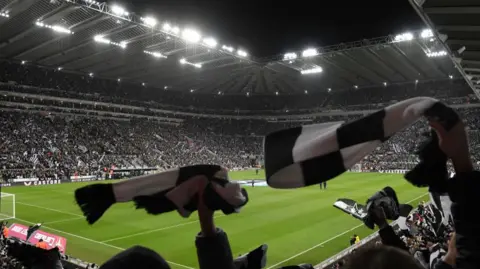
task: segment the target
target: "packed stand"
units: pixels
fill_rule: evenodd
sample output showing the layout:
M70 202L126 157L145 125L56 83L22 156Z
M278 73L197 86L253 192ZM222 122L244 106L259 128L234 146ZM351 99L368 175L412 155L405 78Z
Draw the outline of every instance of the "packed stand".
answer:
M308 113L330 109L346 108L352 106L358 106L354 109L376 108L376 104L384 105L396 100L402 100L410 97L421 96L434 96L440 99L453 100L460 97L460 102L477 102L477 99L463 80L430 81L399 85L390 85L387 90L383 87L348 90L301 95L291 96L262 96L195 94L182 92L171 89L152 90L139 84L94 78L86 75L71 74L52 69L4 61L0 61L0 69L5 70L0 76L0 82L8 84L17 91L61 97L82 99L100 102L113 103L160 109L170 109L178 111L196 111L203 110L212 113L241 113L249 111L266 114L285 113ZM16 85L32 86L34 87L15 87Z

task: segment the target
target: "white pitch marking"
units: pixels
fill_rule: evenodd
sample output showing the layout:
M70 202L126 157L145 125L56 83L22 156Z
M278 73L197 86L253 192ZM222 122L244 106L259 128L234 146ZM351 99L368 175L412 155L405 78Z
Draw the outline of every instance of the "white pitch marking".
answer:
M83 215L72 213L64 211L62 211L50 208L39 206L32 204L20 202L16 202L16 204L26 205L27 206L34 207L47 210L64 214L80 217L83 217Z
M65 219L55 221L47 222L43 223L45 224L48 224L59 223L72 221L77 220L84 219L84 217L77 217L73 218Z
M266 269L272 269L277 266L282 264L293 259L306 253L323 245L333 240L350 232L364 225L363 223L359 225L358 225L331 238L314 246L299 253L276 264L269 267ZM407 202L408 203L415 201L428 194L429 193L426 193L412 200Z
M44 228L60 233L81 239L91 242L106 246L112 248L122 251L126 250L123 248L108 244L98 241L88 238L84 237L74 234L66 232L56 229L45 226L41 226ZM168 263L181 267L189 269L195 269L195 268L169 261L167 261ZM16 219L27 223L34 224L36 223L25 220L17 218Z

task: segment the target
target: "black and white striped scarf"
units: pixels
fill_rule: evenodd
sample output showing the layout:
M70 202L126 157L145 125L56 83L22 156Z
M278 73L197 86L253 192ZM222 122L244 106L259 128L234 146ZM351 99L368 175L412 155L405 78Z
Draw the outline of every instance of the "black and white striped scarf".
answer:
M456 114L452 109L435 99L427 97L416 97L389 106L365 117L346 124L338 123L316 124L287 129L272 133L266 136L264 140L265 167L268 185L275 188L295 188L307 186L330 180L346 171L378 147L391 136L414 123L423 116L440 121L447 130L453 127L458 121L458 117L451 116Z
M246 190L241 188L239 184L228 180L227 170L217 165L195 165L179 168L159 173L137 177L111 184L93 184L75 190L75 198L89 223L93 224L102 216L109 207L115 203L133 201L137 209L144 209L151 214L159 214L177 210L181 216L186 218L197 209L197 200L202 187L206 185L203 190L203 199L208 208L212 210L221 210L226 214L237 212L248 202L248 196Z

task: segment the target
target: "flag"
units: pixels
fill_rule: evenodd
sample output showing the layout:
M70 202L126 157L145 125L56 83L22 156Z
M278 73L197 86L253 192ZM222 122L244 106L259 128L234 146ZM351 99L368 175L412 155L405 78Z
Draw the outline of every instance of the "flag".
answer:
M360 204L353 200L352 199L340 198L334 203L334 207L335 207L352 216L360 220L362 220L367 216L367 212L365 206Z
M203 199L208 208L212 210L221 210L226 214L237 212L248 202L248 196L246 190L241 188L238 182L229 181L226 169L217 165L195 165L175 169L155 174L141 176L111 184L94 184L80 188L75 191L75 198L87 220L91 224L95 223L112 204L116 203L133 201L138 209L144 209L150 214L159 214L176 210L181 216L186 218L197 209L197 204L200 182L207 180L207 185L203 192Z
M275 188L297 188L317 184L332 179L346 171L369 154L394 134L411 125L423 116L440 121L448 131L459 121L458 116L453 110L435 99L427 97L417 97L396 103L374 113L354 121L345 124L339 123L317 124L298 127L278 131L267 135L264 140L265 171L268 185Z
M25 241L28 241L29 239L34 233L36 231L40 228L42 224L40 223L33 225L28 227L26 239Z

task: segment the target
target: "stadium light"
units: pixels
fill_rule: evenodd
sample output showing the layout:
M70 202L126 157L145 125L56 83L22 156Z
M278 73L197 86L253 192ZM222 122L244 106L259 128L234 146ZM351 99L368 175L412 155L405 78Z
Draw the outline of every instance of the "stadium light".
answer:
M218 95L221 95L223 93L220 91L218 91Z
M143 82L142 81L142 86L146 87L145 86L147 85Z
M186 64L186 62L187 62L185 58L181 58L183 59L180 59L180 63L182 64Z
M27 62L23 60L21 62L22 66L23 65Z
M9 18L10 17L8 13L6 12L0 12L0 17L2 17Z
M357 89L358 89L358 85L354 85L354 88Z
M170 30L175 34L178 34L180 31L179 27L174 27Z
M330 88L328 88L328 92L331 92L332 89Z
M120 82L121 82L121 78L118 78L117 81Z
M190 92L193 93L194 91L194 89L190 89Z
M192 65L195 66L197 68L202 68L202 64L199 64L197 63Z
M214 48L218 45L216 44L218 44L216 40L210 37L203 39L203 43L209 47Z
M317 50L313 48L308 48L310 49L307 49L302 52L302 56L306 58L308 57L312 57L318 55L318 51Z
M193 66L197 68L202 68L202 64L200 63L192 63L188 61L184 58L180 59L179 61L182 65L185 64Z
M239 50L238 49L237 54L242 57L247 57L248 55L245 51Z
M433 33L431 29L426 29L421 32L421 37L425 39L433 37Z
M306 90L303 92L306 94L308 94L308 91Z
M111 12L116 15L121 16L128 16L129 14L123 7L116 5L115 5L111 7Z
M303 75L312 74L319 73L323 72L323 69L320 67L316 67L314 68L303 70L301 70L301 74Z
M167 90L168 88L168 86L164 86L164 90Z
M386 88L387 85L387 82L383 82L383 84Z
M166 58L168 57L159 52L156 52L144 51L145 54L147 54L151 55L156 58Z
M412 33L408 32L406 33L400 34L396 36L395 37L395 42L409 41L413 40L414 37Z
M57 70L60 71L64 68L62 67L58 67Z
M440 50L442 51L427 52L426 55L429 57L440 57L448 55L446 54L448 53L444 50Z
M250 94L248 91L246 94L247 97L251 95Z
M227 51L232 52L234 51L233 47L229 47L229 46L224 45L223 44L222 49Z
M279 95L279 92L277 91L274 93L277 95Z
M49 25L44 23L40 21L37 21L35 24L36 26L44 28L47 28L59 33L73 34L74 32L62 26L56 25Z
M100 35L96 35L95 37L94 35L94 40L99 43L101 43L110 44L110 40L107 39Z
M163 30L170 32L172 28L170 25L171 24L165 23L163 26Z
M158 22L157 21L155 18L151 17L147 17L143 18L142 16L141 20L145 23L144 24L150 27L152 27L156 26Z
M201 37L201 36L197 31L190 29L185 29L182 33L182 37L187 41L189 42L196 43L200 41Z
M94 73L89 73L89 76L92 77L94 76Z
M449 75L449 78L452 79L453 79L453 75Z
M284 58L282 59L287 60L293 60L297 58L297 54L295 53L285 53L284 56Z

